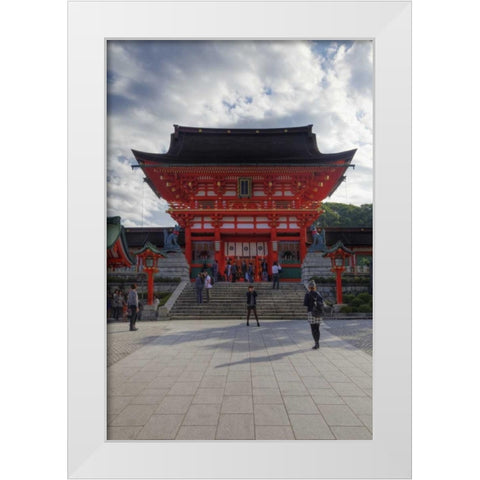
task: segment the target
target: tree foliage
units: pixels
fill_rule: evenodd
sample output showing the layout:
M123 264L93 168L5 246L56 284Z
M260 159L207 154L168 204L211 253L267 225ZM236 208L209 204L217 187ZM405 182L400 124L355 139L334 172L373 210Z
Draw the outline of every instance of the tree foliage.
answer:
M315 223L320 227L372 227L373 221L373 204L364 204L360 206L356 206L351 204L335 203L323 203L323 208L325 212L319 217Z

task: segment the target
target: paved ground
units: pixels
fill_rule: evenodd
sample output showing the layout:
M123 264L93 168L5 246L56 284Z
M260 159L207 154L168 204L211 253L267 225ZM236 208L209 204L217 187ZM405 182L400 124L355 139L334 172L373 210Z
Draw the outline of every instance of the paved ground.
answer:
M107 329L107 366L110 366L144 346L151 341L155 340L160 335L170 330L171 322L137 322L138 330L134 332L129 332L129 322L121 322L109 323Z
M372 439L372 356L332 333L340 328L347 337L348 325L330 321L323 325L320 350L311 350L312 340L308 323L304 321L264 321L261 327L246 327L242 321L173 321L138 323L138 332L129 332L127 323L108 324L108 440L172 440L335 439ZM365 337L369 325L353 325L353 330Z
M345 320L326 320L324 323L325 328L332 334L339 337L357 348L358 348L371 355L373 350L372 337L372 319L347 319Z

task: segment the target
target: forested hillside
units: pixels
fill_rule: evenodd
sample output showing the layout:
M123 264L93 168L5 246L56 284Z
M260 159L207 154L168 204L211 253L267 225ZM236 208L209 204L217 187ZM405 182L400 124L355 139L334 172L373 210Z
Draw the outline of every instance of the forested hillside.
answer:
M316 223L319 227L372 227L373 221L373 204L365 204L358 206L340 203L322 203L325 213L320 216Z

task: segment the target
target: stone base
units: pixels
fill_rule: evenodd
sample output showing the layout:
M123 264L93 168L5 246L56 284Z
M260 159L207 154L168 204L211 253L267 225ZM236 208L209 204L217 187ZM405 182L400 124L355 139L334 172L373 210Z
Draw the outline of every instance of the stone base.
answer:
M168 257L164 258L159 261L159 272L154 276L157 278L178 278L182 281L185 280L189 280L190 267L183 253L181 252L167 252Z
M141 317L141 321L153 321L158 319L157 313L153 305L145 305L143 308Z
M302 265L302 283L307 284L310 278L314 276L323 277L329 277L334 275L331 271L331 261L329 258L323 257L323 252L308 252L306 256Z

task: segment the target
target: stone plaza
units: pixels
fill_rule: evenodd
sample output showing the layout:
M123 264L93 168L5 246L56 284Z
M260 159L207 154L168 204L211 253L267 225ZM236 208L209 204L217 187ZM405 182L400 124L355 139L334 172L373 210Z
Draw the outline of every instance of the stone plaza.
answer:
M372 363L371 320L331 320L321 324L320 350L312 350L313 341L307 320L261 320L261 326L246 326L243 320L158 321L137 323L138 331L130 332L126 321L107 324L107 394L107 440L372 440Z

